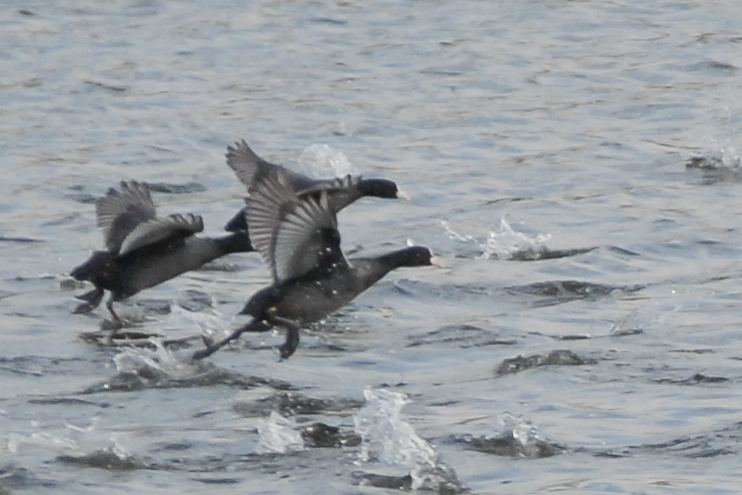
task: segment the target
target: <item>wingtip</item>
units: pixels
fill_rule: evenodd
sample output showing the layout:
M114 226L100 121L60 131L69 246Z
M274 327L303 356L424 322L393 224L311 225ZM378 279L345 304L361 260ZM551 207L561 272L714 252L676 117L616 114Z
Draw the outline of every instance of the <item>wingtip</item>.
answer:
M225 155L228 161L228 162L240 159L247 159L254 160L259 159L257 155L246 142L243 138L242 140L237 141L232 145L227 145L227 152Z

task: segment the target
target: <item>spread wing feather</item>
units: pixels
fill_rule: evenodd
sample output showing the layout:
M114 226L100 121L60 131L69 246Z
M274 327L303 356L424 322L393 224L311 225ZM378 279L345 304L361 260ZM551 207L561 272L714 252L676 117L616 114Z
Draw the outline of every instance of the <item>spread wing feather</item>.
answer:
M155 219L156 215L156 208L152 200L149 189L146 183L134 181L126 182L122 181L120 185L121 191L111 188L105 196L96 201L97 224L102 229L107 249L113 253L119 252L123 241L139 224Z
M243 140L232 146L228 146L228 151L226 155L228 166L233 169L239 180L246 186L248 193L252 193L256 184L262 181L267 177L279 177L294 190L298 190L311 187L316 181L297 173L291 171L279 165L273 164L261 158Z
M301 197L312 195L318 197L320 193L324 191L327 193L329 201L329 207L336 213L360 198L362 194L358 186L362 179L362 176L355 176L348 175L341 177L325 181L317 181L309 187L297 191L297 194Z
M340 239L338 234L335 213L330 209L327 192L323 192L317 200L313 197L301 198L285 216L279 226L274 236L273 247L277 280L285 280L300 276L317 267L333 261L339 250Z
M291 187L283 182L279 176L273 177L268 176L257 182L252 194L246 200L246 216L250 231L250 237L254 248L260 252L261 256L276 280L275 263L273 252L273 238L286 208L290 208L297 200L296 195Z
M276 283L285 280L297 277L329 260L343 259L339 246L339 238L335 214L330 206L327 192L323 191L299 197L281 176L265 178L255 184L254 191L247 200L247 217L251 230L251 239L267 264Z
M120 249L119 255L125 255L142 248L163 242L173 241L191 236L202 231L204 227L202 217L198 215L189 214L185 215L175 214L167 217L154 219L137 225L133 230L124 240Z

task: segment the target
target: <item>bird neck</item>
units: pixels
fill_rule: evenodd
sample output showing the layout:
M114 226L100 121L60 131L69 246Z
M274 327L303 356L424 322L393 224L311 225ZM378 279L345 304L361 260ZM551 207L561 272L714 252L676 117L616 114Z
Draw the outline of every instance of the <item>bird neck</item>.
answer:
M211 239L218 248L225 254L243 252L250 252L254 250L249 238L248 233L244 231L238 231L228 235Z
M407 248L395 251L394 251L381 256L378 259L379 263L385 267L387 267L391 270L402 267L410 267L419 266L418 258L415 254L414 248Z

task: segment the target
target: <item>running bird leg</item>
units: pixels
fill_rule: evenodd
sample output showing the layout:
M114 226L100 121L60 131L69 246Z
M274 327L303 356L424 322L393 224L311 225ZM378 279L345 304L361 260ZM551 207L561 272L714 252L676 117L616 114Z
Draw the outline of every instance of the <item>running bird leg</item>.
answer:
M209 356L230 342L237 339L242 333L249 332L264 332L269 331L273 326L261 320L252 319L249 323L235 330L229 335L223 339L217 342L215 342L208 337L202 336L202 339L205 345L205 349L198 350L192 355L191 360L195 361L203 359Z
M107 340L109 344L113 344L113 339L119 330L123 327L123 323L113 308L113 296L112 294L106 303L107 308L112 317L112 321L114 326Z

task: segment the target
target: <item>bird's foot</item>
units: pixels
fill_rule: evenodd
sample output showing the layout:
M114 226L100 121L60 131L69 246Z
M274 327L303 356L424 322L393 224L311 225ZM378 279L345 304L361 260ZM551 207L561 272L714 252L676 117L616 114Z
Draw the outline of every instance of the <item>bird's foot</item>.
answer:
M278 347L280 359L282 360L288 359L292 355L293 355L297 348L299 343L299 327L295 325L287 327L286 334L286 338L285 343Z
M104 290L99 288L90 291L83 294L78 295L74 296L79 300L86 301L78 306L73 312L75 314L88 314L99 305L104 294Z
M93 311L97 305L95 306L88 302L87 302L80 304L73 310L73 314L88 314Z

